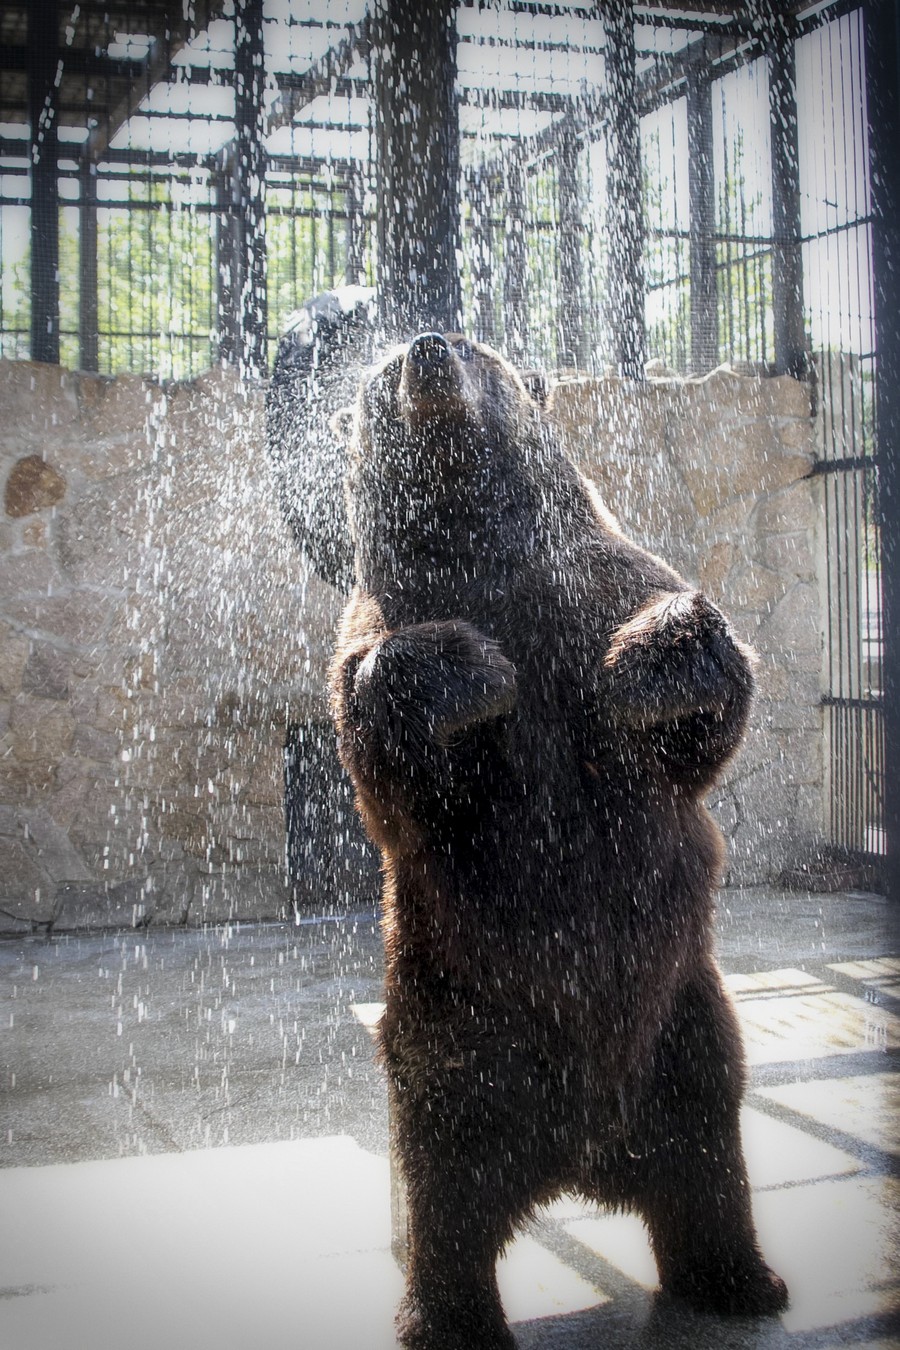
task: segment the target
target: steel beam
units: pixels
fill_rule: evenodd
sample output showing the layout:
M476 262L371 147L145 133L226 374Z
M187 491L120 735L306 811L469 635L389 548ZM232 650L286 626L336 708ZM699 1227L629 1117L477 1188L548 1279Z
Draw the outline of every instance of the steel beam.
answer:
M801 235L798 134L794 37L793 24L776 0L756 0L760 7L768 59L773 220L773 255L772 259L775 359L775 372L804 378L810 373L803 309L803 267Z
M79 365L81 370L91 372L99 371L98 249L97 188L97 166L88 160L80 163L79 236Z
M587 363L588 344L586 339L583 291L583 239L584 235L583 210L578 179L578 159L580 142L570 121L561 134L556 154L558 197L558 230L557 255L559 308L557 332L557 364L559 368L584 369Z
M374 53L376 117L376 186L378 241L378 290L381 323L386 333L399 338L424 328L457 329L461 326L459 160L459 129L456 87L456 53L455 0L378 0L375 13L382 33Z
M528 335L527 278L527 259L525 229L525 162L515 151L505 162L506 215L503 290L505 341L505 354L514 364L521 364L526 358Z
M637 101L636 59L632 5L618 0L603 0L601 11L607 41L606 62L609 121L607 131L608 161L607 185L609 249L607 291L607 323L614 340L614 359L622 376L642 380L646 352L643 257L644 221L641 194L642 175L640 129Z
M266 208L266 161L264 143L267 129L264 105L265 75L263 27L263 0L235 0L235 138L230 166L232 193L232 226L235 237L231 294L237 326L239 367L244 378L257 379L265 374L267 367Z
M713 150L713 110L711 81L692 71L687 82L688 167L690 226L689 244L690 250L691 368L696 373L705 373L716 366L718 358L716 248L715 237L715 196Z
M31 322L30 348L32 360L58 365L60 356L59 333L59 233L57 65L58 0L32 0L29 10L28 53L28 89L31 144L31 200L30 223L31 249Z

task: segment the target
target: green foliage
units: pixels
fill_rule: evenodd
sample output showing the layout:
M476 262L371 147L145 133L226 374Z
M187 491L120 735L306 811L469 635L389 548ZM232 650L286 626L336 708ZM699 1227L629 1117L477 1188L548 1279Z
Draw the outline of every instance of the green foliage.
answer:
M128 185L128 199L135 207L98 209L98 302L101 369L106 372L148 373L163 378L187 378L209 367L212 359L215 324L215 285L212 216L210 212L175 205L167 183L136 176Z

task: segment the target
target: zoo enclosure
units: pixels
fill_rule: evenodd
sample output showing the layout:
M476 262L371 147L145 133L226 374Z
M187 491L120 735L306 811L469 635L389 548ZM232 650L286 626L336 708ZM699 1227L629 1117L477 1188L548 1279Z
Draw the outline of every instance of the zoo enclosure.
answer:
M312 293L340 282L366 282L399 298L415 268L429 280L430 321L463 326L524 362L641 378L648 359L680 372L703 373L722 360L814 380L828 540L829 615L825 709L831 755L832 842L858 857L894 856L899 811L886 797L900 781L895 713L888 718L888 772L885 767L884 710L898 666L890 652L896 608L896 412L876 361L875 320L882 352L900 303L886 263L886 212L872 196L890 189L887 164L896 71L872 58L890 48L891 5L846 2L681 5L470 3L349 0L341 7L267 0L201 1L189 13L167 0L123 0L119 5L35 0L4 8L0 324L3 355L100 370L185 378L223 359L258 377L289 312ZM414 54L430 43L425 80Z

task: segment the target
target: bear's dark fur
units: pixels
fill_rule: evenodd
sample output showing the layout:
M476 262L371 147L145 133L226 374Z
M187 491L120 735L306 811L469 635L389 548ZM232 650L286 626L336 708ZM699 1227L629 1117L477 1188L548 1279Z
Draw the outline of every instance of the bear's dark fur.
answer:
M346 594L353 584L353 552L344 505L345 442L333 421L335 410L354 396L362 368L371 362L375 311L374 289L358 286L346 286L322 293L302 305L289 319L278 347L267 397L267 449L281 508L295 540L319 576Z
M786 1286L766 1266L757 1247L738 1123L744 1068L738 1027L711 950L711 916L724 850L701 799L741 740L751 695L750 661L720 612L661 561L625 539L593 490L556 448L549 416L498 354L458 337L424 334L389 357L362 383L346 490L358 581L345 614L332 674L333 707L342 753L366 828L383 853L387 1004L379 1033L409 1210L407 1290L398 1321L401 1343L417 1350L469 1350L512 1346L493 1272L497 1254L533 1208L565 1190L641 1214L648 1226L663 1290L706 1310L768 1314L786 1305Z

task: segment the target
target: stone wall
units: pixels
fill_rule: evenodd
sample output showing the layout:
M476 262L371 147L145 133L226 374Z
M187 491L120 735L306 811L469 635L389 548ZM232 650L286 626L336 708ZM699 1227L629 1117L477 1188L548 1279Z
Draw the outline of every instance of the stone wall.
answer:
M0 366L0 486L5 494L0 530L0 919L8 928L54 920L60 926L278 916L286 909L282 754L286 723L324 717L324 675L340 600L306 573L273 503L262 445L262 394L245 394L227 373L211 372L192 384L165 388L141 379L75 375L46 365L2 362Z
M212 372L192 384L164 387L136 378L75 375L46 365L0 362L0 477L5 509L0 526L0 924L22 931L23 925L170 922L275 917L285 912L282 752L288 726L324 718L324 674L339 598L307 574L273 505L262 443L262 395L243 391L228 373ZM761 381L718 371L702 382L567 381L557 392L557 416L572 453L595 478L629 534L658 551L720 601L760 654L760 688L752 734L714 805L731 841L735 879L771 878L822 830L821 624L815 567L816 501L807 475L813 450L807 390L789 379Z
M554 407L569 452L598 486L626 533L667 560L725 609L738 635L758 652L757 695L748 740L709 803L728 837L732 882L748 883L771 880L809 854L822 839L824 827L822 710L820 705L823 631L817 563L821 513L817 481L808 477L816 451L809 387L788 377L760 379L722 368L698 380L650 379L639 385L614 379L568 381L557 388Z

